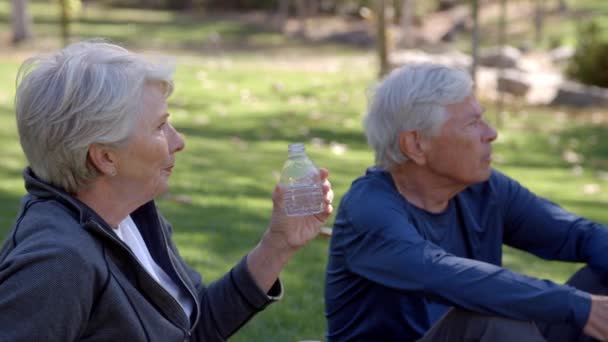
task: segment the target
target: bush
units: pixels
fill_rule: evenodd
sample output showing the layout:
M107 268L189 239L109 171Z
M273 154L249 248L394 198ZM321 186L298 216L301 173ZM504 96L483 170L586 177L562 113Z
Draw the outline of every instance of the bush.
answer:
M608 38L604 35L602 35L601 28L598 23L593 21L582 26L579 30L578 36L579 40L576 48L576 52L569 64L567 70L568 76L585 84L603 87L608 87Z

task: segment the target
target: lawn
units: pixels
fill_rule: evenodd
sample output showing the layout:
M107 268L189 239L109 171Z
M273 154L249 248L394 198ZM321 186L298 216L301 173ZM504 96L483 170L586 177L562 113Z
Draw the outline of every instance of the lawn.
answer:
M367 91L374 83L376 63L367 51L357 53L338 47L309 48L303 45L286 50L253 48L235 53L207 54L191 50L173 53L177 64L176 91L169 102L173 123L186 137L186 149L178 155L169 193L158 200L160 208L175 227L175 239L184 258L200 271L206 281L216 279L226 272L255 245L265 229L271 209L270 196L286 154L289 142L304 141L310 156L319 165L330 169L337 204L353 179L362 174L374 160L362 133L361 120L367 101ZM495 145L495 166L538 193L581 215L608 224L608 141L604 141L608 116L604 110L575 111L565 108L535 108L510 106ZM294 341L308 339L323 339L325 328L323 309L323 283L328 241L320 238L313 241L293 259L281 276L285 285L285 298L256 317L230 340L236 341ZM17 56L0 52L0 154L4 157L0 167L0 236L7 232L15 216L20 198L24 193L20 173L25 164L16 133L13 110L14 80L17 68L27 51L18 50ZM138 34L120 29L121 21L132 21L134 17L160 22L166 20L167 28L150 32L151 48L160 49L164 40L173 40L167 46L172 49L188 46L188 32L234 32L245 30L241 24L227 21L198 22L194 27L174 28L171 12L120 10L107 21L99 19L80 24L81 36L86 37L102 32L115 33L114 39L136 48L146 47L145 41L134 39ZM562 282L576 269L577 265L545 262L529 255L506 248L504 259L506 267L535 276ZM248 41L280 45L286 38L262 30L248 33ZM38 27L42 30L52 22L41 3L35 3L42 19ZM0 3L0 29L7 12L8 5ZM487 118L494 119L493 104L487 103ZM238 43L239 35L223 34ZM146 27L143 20L130 25Z

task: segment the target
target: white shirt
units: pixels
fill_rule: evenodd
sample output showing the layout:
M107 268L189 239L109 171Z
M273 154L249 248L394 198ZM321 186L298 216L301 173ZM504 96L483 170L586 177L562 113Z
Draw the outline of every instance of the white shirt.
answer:
M193 304L190 297L183 288L178 286L154 260L151 256L143 239L137 227L131 217L127 215L127 218L120 223L117 229L114 230L120 239L130 247L140 263L154 279L174 297L181 306L189 318L192 311Z

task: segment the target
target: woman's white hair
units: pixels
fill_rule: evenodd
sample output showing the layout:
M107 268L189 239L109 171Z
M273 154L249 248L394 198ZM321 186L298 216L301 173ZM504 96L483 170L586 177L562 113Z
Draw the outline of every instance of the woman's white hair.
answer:
M167 98L173 91L173 65L169 63L151 63L139 55L132 53L121 47L100 40L75 43L53 54L33 57L25 61L18 72L15 102L16 116L21 145L33 172L42 180L71 193L75 193L90 182L100 174L96 167L88 160L89 145L100 144L117 147L127 141L134 127L134 121L141 109L142 91L147 82L158 84Z
M398 139L401 132L416 130L428 136L436 134L446 119L446 105L462 102L472 92L472 80L466 71L438 64L426 63L415 63L397 69L392 72L374 89L367 114L364 120L364 125L368 143L375 151L376 165L388 170L407 161L407 157L401 152Z

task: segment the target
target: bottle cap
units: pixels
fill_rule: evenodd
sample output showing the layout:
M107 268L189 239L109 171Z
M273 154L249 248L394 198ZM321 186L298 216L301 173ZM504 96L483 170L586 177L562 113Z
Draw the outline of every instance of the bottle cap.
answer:
M303 143L293 143L288 145L288 153L289 155L298 153L302 153L305 151L305 147Z

